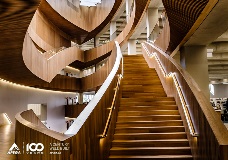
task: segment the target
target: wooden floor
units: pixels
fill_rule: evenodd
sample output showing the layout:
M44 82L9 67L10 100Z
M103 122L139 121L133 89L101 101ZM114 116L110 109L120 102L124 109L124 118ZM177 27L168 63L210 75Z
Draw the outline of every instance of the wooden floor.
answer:
M14 142L15 136L15 125L2 125L4 126L0 126L0 160L16 160L16 156L14 155L8 155L7 153Z

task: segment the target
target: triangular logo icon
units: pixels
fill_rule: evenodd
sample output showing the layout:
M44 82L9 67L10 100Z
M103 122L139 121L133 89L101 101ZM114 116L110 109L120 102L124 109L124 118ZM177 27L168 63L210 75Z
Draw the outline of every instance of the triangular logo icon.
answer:
M20 151L19 147L14 143L9 150L7 154L21 154Z

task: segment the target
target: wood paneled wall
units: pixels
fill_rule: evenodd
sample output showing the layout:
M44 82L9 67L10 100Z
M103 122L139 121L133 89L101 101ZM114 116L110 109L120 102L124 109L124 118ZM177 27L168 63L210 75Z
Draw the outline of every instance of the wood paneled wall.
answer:
M48 82L51 82L54 77L66 66L75 61L75 60L84 61L83 55L83 51L82 51L78 48L76 46L70 47L61 51L56 54L51 58L47 59L44 54L41 54L36 47L32 41L27 31L25 38L25 41L24 41L22 54L24 62L28 69L34 74L40 78Z
M64 47L63 46L67 48L71 46L70 36L69 36L60 30L49 21L39 10L40 9L37 9L29 26L28 31L31 38L39 47L46 51L57 48L62 47Z
M45 89L52 90L62 91L69 92L67 91L72 92L81 92L81 79L80 79L73 77L66 76L62 75L58 75L50 82L52 83L49 83L47 82L39 85L39 84L33 86L33 87Z
M86 104L77 104L75 105L66 105L65 108L65 117L75 118L79 117L78 116L86 106Z
M144 50L143 51L144 56L150 66L156 68L156 69L166 92L168 96L171 96L175 98L182 118L184 122L185 127L193 154L194 160L228 160L228 131L224 125L220 118L214 110L209 101L204 95L190 75L184 70L171 58L168 55L160 53L160 52L149 45L145 44L150 53L156 51L159 58L167 73L175 73L180 84L184 95L186 99L192 120L195 127L196 131L199 135L198 137L192 137L190 134L181 104L176 90L171 78L164 77L155 59L153 58L149 58Z
M77 11L73 9L67 4L67 0L66 1L62 1L48 0L47 1L56 12L59 13L59 14L70 22L86 31L90 32L100 25L105 19L109 13L112 9L115 2L115 0L102 0L102 3L99 4L95 7L90 7L80 6Z
M170 39L170 28L168 19L166 19L166 22L162 31L157 39L156 38L155 45L165 52L167 51L169 45Z
M28 121L34 124L40 126L38 127L42 127L46 128L46 127L40 120L33 111L34 110L27 110L26 112L22 112L21 115L21 117L27 121Z

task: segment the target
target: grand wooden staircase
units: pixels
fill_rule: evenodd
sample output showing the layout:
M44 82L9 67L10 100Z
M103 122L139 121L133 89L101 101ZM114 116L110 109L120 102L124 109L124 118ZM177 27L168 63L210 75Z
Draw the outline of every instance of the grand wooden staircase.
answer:
M115 130L114 139L112 142L109 159L127 159L136 160L143 159L164 160L169 159L188 160L193 159L182 121L176 104L174 98L167 96L163 88L155 69L150 69L142 56L124 56L124 77L122 81L122 97L120 101L120 106Z

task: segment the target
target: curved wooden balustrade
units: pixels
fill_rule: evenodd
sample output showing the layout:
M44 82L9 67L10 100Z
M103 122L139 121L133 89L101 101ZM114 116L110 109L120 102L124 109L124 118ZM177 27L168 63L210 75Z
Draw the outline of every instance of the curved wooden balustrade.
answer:
M66 66L75 61L75 60L84 61L83 55L83 51L82 51L78 48L76 46L70 47L59 52L47 59L44 55L40 53L32 41L27 31L25 38L22 54L24 62L28 69L37 76L42 79L48 82L51 82L54 77Z
M16 134L15 138L15 142L19 148L22 154L18 154L17 156L18 160L29 159L52 159L63 160L65 156L69 157L70 155L70 149L69 151L65 151L63 154L57 155L50 154L51 150L51 145L49 144L57 144L62 143L67 144L65 143L70 143L69 136L50 130L43 126L36 116L32 110L28 110L17 114L15 118L16 118L16 129L15 134ZM27 154L26 149L26 145L33 143L42 143L44 146L43 154Z
M155 45L165 52L166 52L169 46L170 38L170 29L169 22L168 18L166 18L166 22L162 31L159 36L154 43Z
M120 49L118 46L118 55L116 49L114 49L109 60L109 69L112 70L106 81L96 94L94 98L87 106L82 112L76 120L70 128L73 132L68 130L67 132L70 132L69 136L62 134L54 132L39 126L37 122L37 118L34 117L34 113L30 111L26 111L22 113L17 114L16 119L16 135L21 138L16 138L16 142L19 148L23 148L23 144L32 143L43 143L44 147L43 154L39 155L34 154L30 155L24 154L18 155L18 159L43 159L43 158L59 160L72 158L73 159L103 159L104 154L101 154L104 152L101 148L98 135L101 134L104 128L107 117L108 108L112 99L110 98L114 93L113 89L115 85L117 78L116 74L118 74L119 70L121 55ZM60 143L69 144L70 149L65 151L60 154L56 155L50 154L50 143ZM91 111L91 106L95 107ZM82 124L78 126L79 122ZM75 123L77 127L74 128ZM86 145L86 147L82 146Z
M93 38L110 22L112 18L119 8L123 1L121 0L106 0L102 1L102 3L97 5L97 7L87 7L79 6L81 7L77 11L73 9L69 4L68 6L68 1L59 1L57 2L53 0L43 0L39 8L50 21L56 26L66 33L71 36L71 39L75 40L79 44L81 44Z
M175 97L179 109L183 120L184 120L185 127L188 137L192 151L192 153L195 159L204 160L212 159L215 160L227 160L228 146L228 131L211 105L208 99L204 95L192 77L184 70L170 57L160 49L154 45L146 43L144 43L147 49L151 53L156 52L159 59L161 63L165 69L166 73L175 73L175 74L180 85L183 93L187 102L190 113L193 123L196 128L196 132L198 133L198 137L192 137L188 128L187 121L184 114L179 97L174 84L171 78L164 77L164 76L160 68L155 59L148 56L144 50L143 51L144 56L147 62L150 67L155 67L168 96L172 96Z
M47 51L51 50L55 48L59 48L65 46L63 47L69 48L71 45L70 36L65 33L51 23L38 8L33 17L28 29L28 32L33 42L38 45L42 50Z

